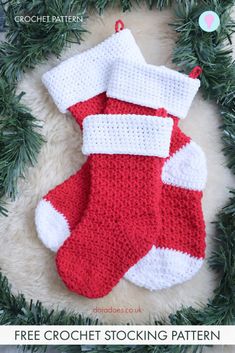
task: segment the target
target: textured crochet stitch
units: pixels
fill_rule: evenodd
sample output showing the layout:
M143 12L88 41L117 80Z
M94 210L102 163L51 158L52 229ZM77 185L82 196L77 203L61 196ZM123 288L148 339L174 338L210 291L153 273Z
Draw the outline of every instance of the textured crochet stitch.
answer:
M201 265L205 254L205 227L201 207L202 191L205 185L206 177L206 167L205 158L201 148L182 133L178 127L178 117L182 118L186 116L192 100L199 86L199 81L160 66L155 70L148 65L147 69L154 72L156 82L147 86L147 90L140 87L137 91L138 83L136 72L139 66L127 62L114 65L112 72L112 78L109 84L108 95L121 99L126 94L129 100L135 103L142 104L146 102L151 106L158 108L165 105L171 113L170 117L174 120L174 125L170 150L170 154L163 166L161 177L163 183L160 204L162 228L155 236L154 243L148 253L144 256L126 272L125 277L139 286L143 286L151 290L155 290L171 286L189 279L197 272ZM51 207L55 213L52 219L56 219L55 215L62 219L62 225L66 224L66 234L62 229L63 237L56 242L56 238L52 241L56 243L53 250L56 251L80 221L88 203L88 196L90 189L91 169L87 162L80 171L50 192L44 199ZM82 117L83 106L85 111L90 105L85 102L80 102L69 108L74 116L79 116L80 125L87 114ZM91 115L102 111L105 104L105 94L101 95L103 100L98 97L90 99L91 105L97 106L97 102L102 101L102 108L90 113ZM132 105L126 102L127 109L126 114L131 113ZM45 236L43 240L47 246L52 247L47 241L49 237ZM64 206L64 199L69 204ZM116 113L117 111L111 109L110 112ZM38 212L45 218L42 211ZM133 89L130 82L134 82Z

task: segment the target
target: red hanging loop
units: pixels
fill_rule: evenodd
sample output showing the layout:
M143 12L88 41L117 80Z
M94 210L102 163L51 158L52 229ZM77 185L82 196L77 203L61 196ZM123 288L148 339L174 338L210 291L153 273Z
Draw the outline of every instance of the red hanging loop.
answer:
M115 31L116 33L124 29L124 24L122 20L120 19L116 21L115 24Z
M157 108L156 114L157 116L166 117L168 116L167 110L164 108L159 108L158 110Z
M195 66L191 72L190 71L189 77L195 79L201 74L203 70L202 69L200 66L196 66L196 68Z

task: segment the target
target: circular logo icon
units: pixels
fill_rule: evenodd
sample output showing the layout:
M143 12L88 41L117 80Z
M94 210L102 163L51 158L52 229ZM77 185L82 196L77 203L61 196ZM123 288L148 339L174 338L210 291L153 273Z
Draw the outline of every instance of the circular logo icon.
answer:
M206 11L202 13L199 18L199 25L201 28L203 30L207 32L212 32L216 30L219 26L220 24L220 20L218 14L213 11Z

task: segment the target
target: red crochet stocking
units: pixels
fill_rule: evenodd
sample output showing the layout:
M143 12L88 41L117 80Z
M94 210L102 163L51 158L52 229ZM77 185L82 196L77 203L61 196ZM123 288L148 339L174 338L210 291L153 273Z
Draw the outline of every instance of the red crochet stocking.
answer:
M173 122L171 118L165 118L166 110L150 108L154 103L149 100L149 104L131 104L132 98L126 94L124 98L126 79L131 86L131 79L134 77L133 90L137 91L149 85L155 88L156 72L154 67L146 65L137 65L121 62L112 73L108 91L109 98L103 115L89 116L83 121L83 153L90 154L89 163L90 167L91 183L89 202L81 221L59 250L56 259L58 272L69 289L90 298L101 297L109 293L127 271L131 267L149 252L154 243L155 235L159 234L161 225L159 202L162 188L161 173L164 160L169 154L170 140ZM120 94L122 100L113 98ZM125 76L130 69L130 77ZM133 68L135 75L131 76Z
M123 23L119 20L116 24L115 28L117 32L100 44L95 47L73 57L63 62L59 65L43 75L43 81L54 101L61 112L65 113L68 109L82 128L83 121L86 116L94 114L102 113L105 106L107 84L112 64L115 59L128 57L137 62L144 62L144 59L131 33L127 28L123 30ZM35 221L38 234L44 245L56 252L70 233L70 229L74 227L80 219L88 197L89 179L84 186L83 172L87 170L89 166L84 166L84 168L66 181L49 192L39 203L36 210Z

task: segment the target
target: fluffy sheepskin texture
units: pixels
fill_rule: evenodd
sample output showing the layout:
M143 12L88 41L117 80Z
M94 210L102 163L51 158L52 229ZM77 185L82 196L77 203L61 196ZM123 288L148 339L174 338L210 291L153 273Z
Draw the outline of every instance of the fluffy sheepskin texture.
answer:
M30 169L25 180L20 182L18 199L9 205L9 218L1 218L0 233L0 266L2 271L9 279L14 293L21 292L29 299L40 300L47 308L64 309L96 318L106 323L129 323L145 324L164 317L182 307L191 305L197 307L205 302L211 297L216 284L216 275L209 270L206 264L193 279L183 284L164 290L153 292L137 287L125 280L121 280L108 296L100 299L87 299L69 292L64 285L57 274L54 261L55 255L44 247L38 239L35 229L34 218L35 207L42 196L55 186L67 178L80 168L85 159L81 152L82 137L79 127L70 116L59 113L41 82L42 74L63 60L77 53L93 46L113 33L115 20L121 17L127 27L131 29L148 63L174 68L171 61L171 55L176 39L174 31L168 25L172 20L172 12L168 10L162 11L150 11L144 8L136 8L130 13L122 14L116 9L108 10L102 18L96 15L92 15L87 23L87 29L92 33L84 36L85 41L81 46L75 45L65 51L60 59L52 57L46 64L39 67L32 72L26 73L19 87L19 91L25 91L24 102L31 108L33 113L41 122L43 127L42 132L47 141L41 151L36 167ZM234 180L229 171L225 166L226 162L221 151L222 147L219 130L220 120L215 103L205 102L199 93L194 101L187 118L181 122L182 130L191 136L193 140L201 146L206 153L209 175L206 189L203 200L203 206L207 229L207 251L209 255L214 236L214 227L211 223L215 218L216 213L225 205L228 198L228 188L234 186ZM127 309L129 313L116 313L106 312L117 309ZM133 312L140 307L140 313Z

